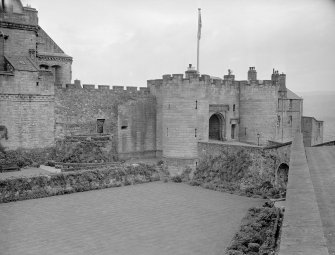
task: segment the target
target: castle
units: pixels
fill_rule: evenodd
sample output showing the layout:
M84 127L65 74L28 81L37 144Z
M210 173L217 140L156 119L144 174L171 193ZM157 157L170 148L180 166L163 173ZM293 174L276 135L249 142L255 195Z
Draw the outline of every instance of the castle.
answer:
M308 138L309 145L322 142L323 122L312 119L303 119L303 100L286 87L286 75L273 69L270 80L258 80L255 67L249 67L247 80L237 81L230 71L221 78L200 74L190 65L184 74L163 75L162 79L148 80L146 88L139 88L118 86L98 85L84 85L78 80L71 84L71 67L73 59L58 46L39 25L36 8L23 7L20 0L2 1L0 16L0 132L1 144L8 149L24 148L28 149L53 147L59 141L72 137L84 136L106 138L105 151L120 158L141 157L161 157L171 165L189 165L194 167L197 163L199 142L224 142L234 144L248 144L256 146L289 142L297 131L303 131Z

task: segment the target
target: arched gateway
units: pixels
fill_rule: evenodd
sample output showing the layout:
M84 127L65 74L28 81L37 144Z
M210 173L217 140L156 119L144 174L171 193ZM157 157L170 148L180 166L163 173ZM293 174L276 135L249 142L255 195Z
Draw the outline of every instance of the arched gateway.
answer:
M209 120L209 139L212 140L223 140L223 139L225 136L225 121L223 116L219 113L216 113L212 115Z

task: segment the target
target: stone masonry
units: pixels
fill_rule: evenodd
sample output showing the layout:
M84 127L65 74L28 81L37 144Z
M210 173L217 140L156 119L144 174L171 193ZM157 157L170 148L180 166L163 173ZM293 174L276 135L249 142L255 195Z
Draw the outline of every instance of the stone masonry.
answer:
M78 79L71 85L71 72L72 58L59 47L38 24L37 10L29 7L23 7L20 0L2 1L0 12L0 141L6 149L51 147L69 136L109 135L111 152L117 152L119 158L144 157L161 157L170 165L195 167L198 157L198 142L205 143L214 140L225 142L239 142L262 146L275 143L285 143L291 141L296 131L301 131L302 119L303 100L286 87L286 74L273 70L270 80L258 80L256 67L250 67L246 80L237 81L230 70L221 78L199 73L190 65L185 74L163 75L162 79L148 80L147 87L138 89L130 87L101 85L82 85ZM308 131L312 126L305 126Z

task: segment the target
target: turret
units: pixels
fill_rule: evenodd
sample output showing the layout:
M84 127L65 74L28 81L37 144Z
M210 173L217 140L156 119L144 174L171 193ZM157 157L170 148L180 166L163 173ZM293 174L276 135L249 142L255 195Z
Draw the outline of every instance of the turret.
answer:
M0 3L0 10L1 12L12 13L23 13L23 6L20 0L2 0Z
M257 70L256 72L255 67L249 67L248 76L248 81L256 81L257 79Z
M195 78L199 77L199 75L197 71L193 66L192 68L192 64L189 64L188 70L185 72L185 76L187 79L191 78Z

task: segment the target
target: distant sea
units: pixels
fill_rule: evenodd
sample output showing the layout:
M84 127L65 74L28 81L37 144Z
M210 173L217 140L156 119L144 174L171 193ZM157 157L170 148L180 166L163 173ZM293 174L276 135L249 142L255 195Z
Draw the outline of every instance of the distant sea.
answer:
M296 94L304 98L303 108L304 107L303 111L303 115L306 116L314 117L318 120L324 120L324 142L331 141L335 141L335 91L316 91L312 92L297 92Z

